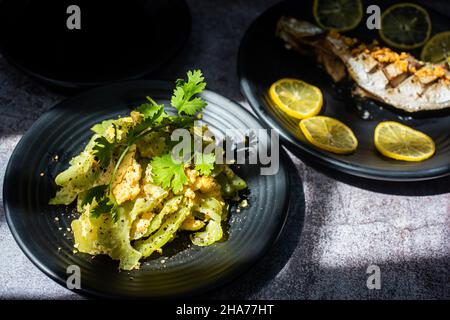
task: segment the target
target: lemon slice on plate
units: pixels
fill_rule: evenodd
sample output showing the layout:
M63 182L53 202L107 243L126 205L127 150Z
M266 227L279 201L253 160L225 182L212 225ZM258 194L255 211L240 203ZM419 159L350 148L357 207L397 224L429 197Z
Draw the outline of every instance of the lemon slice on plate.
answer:
M284 79L279 80L272 84L269 90L270 97L277 107L289 115L298 119L302 119L316 115L319 113L323 104L323 97L320 89L305 82L297 79L284 78Z
M300 122L300 128L306 138L310 143L319 148L328 151L339 154L346 154L354 152L358 145L358 141L352 130L343 123L336 119L324 116L317 116L311 118L305 119Z
M377 149L384 156L398 160L411 161L422 161L431 157L435 152L435 143L428 135L397 122L389 121L382 122L375 128L374 142Z
M363 16L363 8L361 0L315 0L313 6L313 14L318 25L322 28L328 30L333 30L341 32L348 31L356 28L361 21Z
M415 4L409 3L400 3L390 7L382 14L381 21L381 28L379 32L382 39L389 45L393 47L407 50L417 48L426 43L431 34L432 24L428 12L423 8Z
M434 63L438 63L443 61L450 62L450 31L439 33L430 39L424 47L421 54L421 60Z

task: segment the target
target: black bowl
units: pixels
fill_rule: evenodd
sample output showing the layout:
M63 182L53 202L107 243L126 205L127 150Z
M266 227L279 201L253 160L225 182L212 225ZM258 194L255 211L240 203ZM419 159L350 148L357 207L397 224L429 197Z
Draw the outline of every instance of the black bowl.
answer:
M241 89L253 109L266 127L277 129L288 148L301 158L306 158L323 166L349 174L372 179L398 181L407 181L433 179L450 174L450 111L407 114L386 105L371 101L359 101L350 96L350 86L336 86L329 76L312 60L284 47L282 41L275 36L275 28L277 21L281 16L286 15L313 22L312 9L312 1L284 1L267 10L251 24L241 43L238 60L238 67ZM321 114L337 118L352 128L359 140L359 146L356 152L350 155L338 155L320 150L312 146L301 133L298 124L299 120L290 117L275 107L268 96L268 90L273 82L284 77L299 78L320 88L324 96L324 104ZM418 163L411 163L385 158L376 151L373 141L374 129L379 122L386 120L396 120L426 133L433 138L436 144L436 154L429 160ZM433 10L428 8L433 24L433 32L439 32L450 29L449 18ZM377 37L377 32L366 30L364 20L359 27L348 35L370 42ZM383 9L397 1L383 1ZM366 120L365 111L371 115ZM416 50L413 54L419 54Z
M107 297L147 298L189 296L209 290L230 280L246 270L262 256L275 240L281 231L289 210L289 173L294 172L295 168L283 149L280 155L280 169L276 175L261 176L258 165L243 165L235 169L249 184L248 207L238 212L233 207L229 223L226 240L209 247L187 246L183 235L172 242L161 257L151 258L143 264L140 269L129 272L118 272L118 263L105 256L93 257L79 252L74 255L72 234L67 229L75 216L71 207L47 205L48 200L55 194L54 177L67 166L70 159L81 151L91 135L89 128L99 121L129 113L131 107L141 104L147 95L168 105L174 83L152 81L133 81L95 89L66 100L42 115L23 137L12 154L6 171L4 183L4 205L8 224L15 239L28 258L46 274L60 284L65 285L67 276L66 270L69 265L78 265L81 270L81 289L76 291L83 294ZM202 96L208 103L202 120L220 137L226 128L262 128L258 121L239 105L217 94L207 91ZM297 203L305 199L294 199Z
M55 88L72 89L82 89L121 80L136 79L154 71L166 63L182 49L189 35L191 27L191 18L189 9L184 0L140 0L131 2L98 0L92 1L12 0L2 0L0 4L0 50L5 58L27 74ZM80 9L81 29L67 29L66 22L71 14L65 13L70 5L78 5Z

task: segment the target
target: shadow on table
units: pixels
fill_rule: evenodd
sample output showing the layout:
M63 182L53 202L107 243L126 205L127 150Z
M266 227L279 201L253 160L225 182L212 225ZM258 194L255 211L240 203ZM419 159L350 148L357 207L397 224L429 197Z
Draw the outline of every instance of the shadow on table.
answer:
M199 297L199 299L448 299L450 295L450 287L447 282L450 275L450 256L425 258L406 261L399 261L373 262L381 269L381 290L369 290L366 283L369 276L366 269L370 264L361 263L353 267L349 261L349 267L329 267L321 265L318 259L320 253L316 252L318 243L327 241L326 236L322 227L332 213L325 205L330 194L324 193L324 189L333 190L336 182L331 180L326 188L313 184L308 186L308 192L312 195L307 198L317 203L307 205L310 209L306 211L303 201L303 189L299 180L293 173L292 180L296 180L292 186L292 198L297 200L291 209L283 231L279 238L269 252L246 273L224 287ZM314 194L321 191L320 200L314 200ZM324 203L323 207L319 206L319 201Z
M311 177L305 177L310 183L308 187L308 202L308 210L305 210L303 188L300 180L294 171L291 176L291 198L296 200L294 206L290 210L283 232L269 252L246 273L224 287L199 297L201 299L448 299L450 295L450 287L447 282L450 275L450 256L425 258L408 261L392 261L372 262L381 268L382 290L369 290L366 285L368 264L361 263L353 267L327 267L320 264L317 243L327 241L323 228L324 224L334 213L326 206L328 197L335 188L336 181L328 179L327 185L323 186L323 181L318 181ZM314 196L320 192L320 197ZM307 170L306 175L311 171Z
M6 223L6 218L3 206L3 203L0 203L0 225L4 223Z
M10 64L0 55L0 138L7 138L8 136L23 135L42 114L59 101L63 99L63 95L52 92L38 82L27 76L20 71L14 66Z
M307 155L302 155L300 158L305 164L326 175L335 180L363 189L384 194L406 196L426 196L450 193L450 176L440 178L431 180L402 182L390 181L384 181L364 178L343 173L334 169L319 164Z
M362 266L339 268L328 268L315 264L308 264L308 271L301 269L287 271L292 274L290 281L279 282L266 289L260 277L253 276L263 267L258 267L250 274L243 277L237 282L218 292L207 297L214 299L262 299L266 300L293 299L323 299L327 300L364 299L384 299L388 300L399 299L416 299L420 300L427 299L443 299L448 300L450 296L450 287L447 282L450 275L448 267L450 260L449 256L440 258L428 258L409 261L377 263L376 265L380 268L380 289L369 289L367 283L373 284L373 278L368 278L373 275L373 271L367 272L367 266Z
M228 285L218 290L199 297L200 299L219 298L243 299L250 297L253 291L257 291L275 277L288 262L294 251L298 247L304 223L305 213L305 200L302 182L298 175L298 170L292 165L294 171L290 176L290 188L291 192L288 216L282 232L268 253L260 260L246 273Z

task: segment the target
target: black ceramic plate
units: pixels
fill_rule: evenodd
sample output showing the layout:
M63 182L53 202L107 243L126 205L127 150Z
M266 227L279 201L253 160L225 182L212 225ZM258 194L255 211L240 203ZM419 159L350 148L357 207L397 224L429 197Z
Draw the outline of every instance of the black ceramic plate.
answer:
M403 181L431 179L450 174L450 111L417 114L405 114L391 107L373 102L360 102L350 97L350 87L336 86L329 77L314 61L291 50L286 50L282 42L275 37L275 28L277 20L284 14L313 22L311 5L313 1L288 1L279 3L264 13L253 22L241 42L238 64L241 89L253 109L266 126L278 129L281 137L288 147L299 156L308 158L313 161L342 172L373 179ZM284 114L274 107L267 94L270 85L277 80L286 77L298 78L321 88L324 96L324 105L321 113L341 120L352 128L359 140L358 150L353 155L337 155L319 150L308 143L298 127L298 121ZM396 120L431 135L436 143L436 154L429 160L418 163L410 163L388 159L380 155L376 150L373 143L373 134L375 126L382 120ZM433 22L433 33L450 29L450 19L427 7ZM349 34L369 42L377 36L377 32L369 32L363 23ZM391 4L396 1L383 1L382 9ZM368 111L370 117L365 120L364 111Z
M100 85L114 81L139 78L168 62L183 46L190 32L191 22L190 12L184 0L157 0L115 1L98 0L94 1L68 0L55 1L51 0L2 0L0 4L0 50L7 59L26 73L52 86L76 89ZM69 30L66 25L67 18L71 15L66 13L68 5L78 5L81 11L81 30Z
M50 277L62 285L66 283L66 267L75 264L81 267L81 288L78 292L83 294L110 297L146 298L188 296L209 290L230 280L247 269L261 257L276 239L282 228L288 212L289 202L289 187L288 172L293 172L296 168L281 149L280 171L275 175L261 176L258 165L243 165L235 169L249 184L249 207L238 213L233 208L229 223L227 240L209 247L187 247L184 237L176 238L164 251L164 256L153 258L142 264L141 269L130 272L117 272L118 263L105 256L92 257L86 254L73 254L73 241L67 229L75 215L70 207L46 205L55 192L54 177L67 167L69 160L81 151L91 135L89 128L102 120L128 114L131 106L136 106L144 101L146 94L167 105L174 83L150 81L133 81L92 90L60 103L42 116L23 137L12 154L6 172L4 183L4 204L7 221L14 237L28 258ZM213 92L206 92L203 96L208 103L203 119L217 136L222 137L226 128L262 128L257 120L237 104ZM53 159L55 155L59 156L58 162Z

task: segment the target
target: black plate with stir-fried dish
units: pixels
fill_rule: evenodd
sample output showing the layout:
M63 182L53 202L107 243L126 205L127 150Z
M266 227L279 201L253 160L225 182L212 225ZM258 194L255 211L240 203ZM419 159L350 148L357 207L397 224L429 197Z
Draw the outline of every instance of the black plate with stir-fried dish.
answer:
M286 16L315 23L312 7L313 1L284 1L267 10L252 23L242 40L238 60L238 67L241 89L253 109L266 127L278 129L281 138L292 151L302 158L312 163L356 176L378 180L401 181L414 181L438 178L450 174L450 109L430 111L408 112L374 100L354 97L351 93L353 84L348 82L335 83L325 69L317 63L313 57L301 55L295 50L288 50L282 40L276 36L276 26L281 17ZM299 127L299 120L291 117L276 107L269 95L269 89L274 82L283 78L293 78L302 80L321 89L324 101L320 114L338 119L350 127L359 141L356 151L347 155L339 155L316 148L306 139ZM374 144L374 130L379 123L388 120L397 121L427 134L435 141L436 153L430 159L420 162L410 162L395 160L385 157L378 152ZM367 30L365 20L369 15L364 15L362 21L356 29L342 34L357 39L369 44L375 39L379 39L378 30ZM429 14L432 22L432 34L450 30L449 18L427 6L422 4ZM387 1L380 5L382 10L400 1ZM420 48L409 52L420 59ZM386 46L380 39L381 46ZM363 1L364 5L372 4Z
M91 127L100 121L126 115L135 107L146 101L146 96L150 96L159 103L170 104L169 100L172 93L173 83L153 81L132 81L95 89L66 100L42 115L19 142L10 159L4 181L4 205L8 224L16 241L30 260L47 275L61 285L66 286L67 268L72 265L79 266L81 273L81 288L74 290L82 294L104 297L148 298L190 296L207 291L232 280L248 269L264 254L277 238L283 226L290 207L289 200L291 193L295 192L295 202L304 201L301 186L290 190L290 179L300 179L290 173L296 170L286 153L281 148L279 171L274 175L261 175L259 165L243 164L232 168L248 183L247 206L239 208L232 204L223 240L207 247L193 246L183 232L164 247L162 254L155 253L141 263L140 268L130 271L118 270L118 262L106 256L93 256L76 251L70 225L72 220L78 218L74 206L54 206L47 203L56 193L55 176L67 167L70 159L81 152L92 135ZM207 103L202 119L217 137L223 137L227 128L250 129L261 129L259 122L239 105L211 91L206 91L201 96Z

